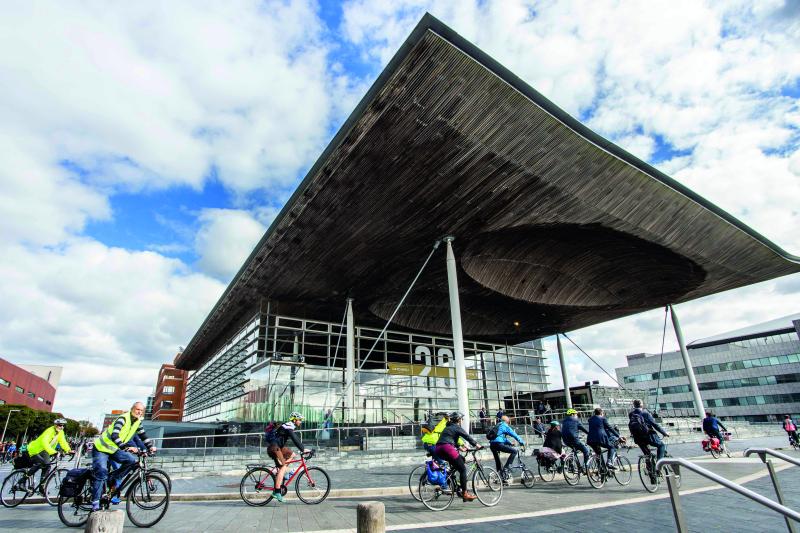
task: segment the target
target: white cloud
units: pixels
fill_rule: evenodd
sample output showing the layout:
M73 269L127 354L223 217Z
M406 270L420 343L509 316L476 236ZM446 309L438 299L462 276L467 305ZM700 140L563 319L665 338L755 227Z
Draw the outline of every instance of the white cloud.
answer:
M199 257L198 264L202 271L226 281L232 278L242 265L266 231L266 227L246 211L227 209L206 209L201 214L199 218L201 225L195 240L195 247Z

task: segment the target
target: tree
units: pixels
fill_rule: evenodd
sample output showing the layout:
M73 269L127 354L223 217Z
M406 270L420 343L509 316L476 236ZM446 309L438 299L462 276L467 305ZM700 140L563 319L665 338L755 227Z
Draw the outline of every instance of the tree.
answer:
M24 436L28 442L36 438L58 418L64 418L68 421L64 431L67 436L78 436L82 431L81 423L75 420L64 417L61 413L53 413L45 411L39 411L23 405L0 404L0 425L5 425L8 418L8 425L6 432L6 440L21 441ZM97 434L97 430L89 422L85 421L92 430ZM7 418L11 410L15 410L11 416Z
M88 420L83 420L78 422L80 429L79 431L82 436L89 437L93 437L99 435L99 430Z

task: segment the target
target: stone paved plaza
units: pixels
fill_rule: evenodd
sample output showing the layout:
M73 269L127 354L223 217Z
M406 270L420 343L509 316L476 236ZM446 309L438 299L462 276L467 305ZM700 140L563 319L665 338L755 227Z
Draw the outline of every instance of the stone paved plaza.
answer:
M655 496L644 492L635 471L630 486L620 487L614 482L600 490L592 489L584 478L578 487L569 487L559 478L549 484L538 479L533 489L526 489L517 485L506 490L499 507L487 508L476 502L467 504L456 500L449 510L437 513L431 512L407 495L379 498L386 505L387 525L392 529L428 528L434 526L454 531L486 531L490 520L492 530L514 531L551 530L558 528L567 531L616 531L650 525L660 530L675 530L670 504L664 487ZM171 533L206 531L306 531L347 530L355 527L356 505L365 498L331 498L318 506L307 506L296 500L260 508L248 507L240 501L172 502L164 520L151 530ZM699 476L685 472L682 489L684 505L692 531L779 531L786 527L778 515L726 490L716 488ZM748 487L774 499L774 494L764 466L756 459L743 459L738 452L733 459L697 459L700 464L730 479L747 483ZM0 509L0 531L64 531L54 508L42 505L24 505L18 509ZM349 476L358 476L360 486L403 486L408 472L372 472L333 472L334 487L355 486ZM800 490L797 486L797 468L783 465L779 474L790 505L796 509L800 503ZM205 488L214 493L229 482L219 477L190 480L195 490ZM734 449L740 450L747 446L779 446L779 442L771 438L734 443ZM698 445L673 445L672 455L697 456ZM190 481L176 480L176 492L180 490L177 484L184 483L183 490L190 488ZM639 453L632 449L627 456L635 463Z

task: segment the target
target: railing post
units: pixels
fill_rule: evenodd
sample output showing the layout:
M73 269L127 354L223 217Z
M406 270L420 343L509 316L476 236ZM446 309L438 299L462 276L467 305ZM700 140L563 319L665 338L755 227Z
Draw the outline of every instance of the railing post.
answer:
M676 525L677 533L683 533L688 532L680 499L678 483L674 475L670 473L666 477L669 492Z
M785 505L784 499L780 485L772 461L764 456L761 456L767 467L775 490L778 502L782 505ZM796 530L793 521L784 515L784 517L789 533L796 533Z

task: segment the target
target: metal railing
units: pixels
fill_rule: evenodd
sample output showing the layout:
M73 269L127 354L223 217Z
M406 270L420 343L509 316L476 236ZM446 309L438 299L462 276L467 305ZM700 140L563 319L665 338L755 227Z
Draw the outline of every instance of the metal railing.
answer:
M796 466L800 466L800 460L774 450L766 448L748 448L744 453L745 458L753 454L757 454L761 460L767 467L778 501L783 506L785 502L783 493L772 462L766 455L772 456L792 464ZM786 517L784 517L788 529L791 533L795 533L795 525Z
M800 521L800 513L788 508L781 503L776 502L695 464L683 458L663 458L657 462L655 469L659 470L666 465L678 465L702 476L783 515L785 519L790 532L794 533L794 525L788 520ZM678 533L684 533L689 531L685 519L680 499L678 483L671 472L666 477L675 520Z

